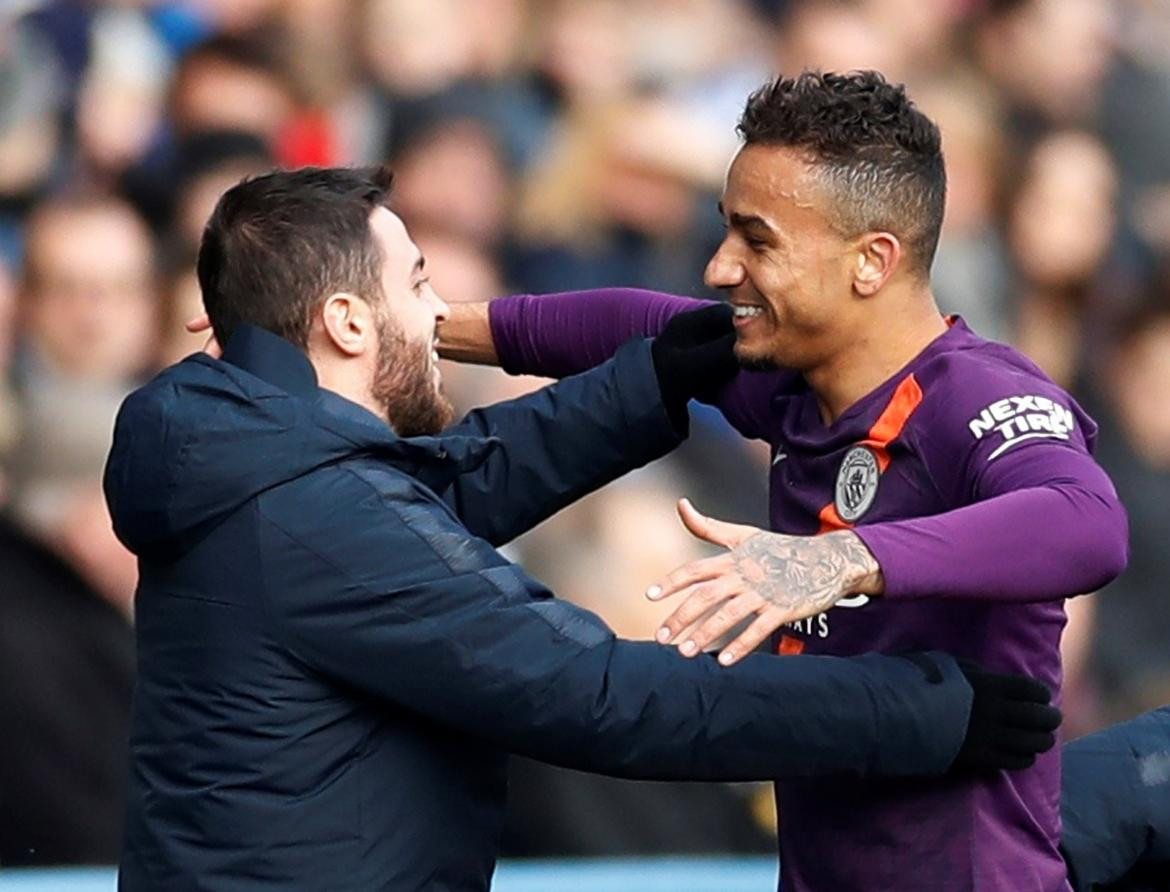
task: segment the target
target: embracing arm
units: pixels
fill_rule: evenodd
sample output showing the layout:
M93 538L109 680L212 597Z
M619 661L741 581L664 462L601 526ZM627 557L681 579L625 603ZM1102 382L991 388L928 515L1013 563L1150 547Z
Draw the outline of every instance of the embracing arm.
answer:
M640 289L612 288L544 295L523 295L501 298L491 302L488 312L492 338L502 367L509 372L536 373L556 377L574 373L598 364L613 355L621 344L633 337L649 337L657 335L674 315L712 303Z
M440 353L455 360L499 365L511 373L562 377L590 369L612 356L629 338L657 336L675 315L718 303L632 288L610 288L564 293L502 297L487 303L453 305L451 318L440 327ZM747 437L765 437L771 397L780 381L789 379L789 372L739 372L726 386L702 399L716 405L734 427Z
M664 408L652 362L649 341L628 344L613 359L588 373L572 376L530 395L471 412L462 423L446 432L445 436L497 437L498 443L482 466L458 476L443 496L470 531L496 545L507 542L584 495L672 450L683 438Z
M670 648L619 640L595 615L550 597L548 591L457 524L443 509L418 501L412 484L378 469L376 485L343 468L322 479L318 510L305 511L305 486L274 490L261 499L262 549L274 555L267 589L281 594L269 602L275 628L299 657L322 673L395 707L406 709L504 749L576 768L632 777L724 780L835 774L869 775L938 774L949 767L965 742L973 692L951 659L935 654L926 670L912 661L873 655L851 659L816 657L777 660L759 655L728 671L711 660L685 660Z
M683 565L646 593L654 599L682 593L684 599L664 622L658 640L678 643L684 655L697 654L747 618L752 623L721 651L720 660L729 665L749 653L783 624L815 615L856 594L900 599L946 598L1000 601L1032 601L1061 598L1097 589L1120 573L1127 559L1127 518L1106 475L1087 454L1068 447L1039 443L1023 449L981 477L983 499L954 510L927 517L877 523L815 536L792 536L706 518L684 501L679 511L693 534L728 549L724 554ZM682 633L707 614L711 614L683 638Z
M587 370L613 356L621 345L633 337L653 337L675 314L714 303L639 289L612 288L541 295L517 295L497 298L489 302L452 304L450 317L439 326L439 351L444 357L464 362L499 365L510 373L562 377Z
M1064 597L1096 590L1120 574L1128 562L1128 528L1126 514L1108 477L1089 455L1076 450L1039 444L1019 450L1010 463L998 458L981 478L981 500L935 516L861 526L855 532L875 556L884 576L884 596L901 599L932 597L1008 601L1033 601Z

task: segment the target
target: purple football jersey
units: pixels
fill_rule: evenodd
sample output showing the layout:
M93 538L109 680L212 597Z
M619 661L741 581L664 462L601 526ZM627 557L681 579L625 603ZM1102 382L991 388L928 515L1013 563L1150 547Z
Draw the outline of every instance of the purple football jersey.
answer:
M1097 432L1093 421L1031 362L1008 347L981 339L959 319L900 371L826 426L805 379L793 372L740 373L717 402L739 432L771 444L770 528L796 536L853 528L879 560L885 580L884 597L847 597L831 610L783 628L772 641L776 652L842 655L936 649L978 661L990 669L1032 674L1058 693L1061 681L1059 642L1065 619L1062 598L1094 589L1118 570L1048 556L1068 553L1069 541L1105 537L1124 555L1125 521L1111 484L1089 455ZM1055 748L1026 771L914 781L810 780L778 783L782 885L786 892L1063 892L1069 888L1059 844L1060 753ZM698 306L688 299L624 289L504 299L492 303L491 324L501 362L509 370L565 375L607 358L628 335L656 333L674 313ZM1083 529L1102 503L1121 516L1105 530Z
M815 397L797 376L775 391L756 431L772 445L770 518L772 530L799 535L851 527L868 542L866 527L888 521L933 516L972 504L998 491L985 477L999 477L1014 463L1038 461L1042 452L1086 451L1095 427L1064 393L1015 352L979 338L957 321L910 364L827 426L821 421ZM784 888L788 890L1062 890L1068 888L1059 846L1059 749L1053 749L1026 772L1000 772L984 778L946 778L915 783L814 780L777 784ZM1027 672L1059 691L1061 680L1059 641L1065 618L1061 599L1033 602L987 599L898 598L894 589L887 598L848 597L829 611L791 625L776 638L777 652L844 655L938 648L998 670ZM879 562L895 576L897 570L875 542ZM915 560L913 550L897 559ZM1012 562L1007 551L997 559Z

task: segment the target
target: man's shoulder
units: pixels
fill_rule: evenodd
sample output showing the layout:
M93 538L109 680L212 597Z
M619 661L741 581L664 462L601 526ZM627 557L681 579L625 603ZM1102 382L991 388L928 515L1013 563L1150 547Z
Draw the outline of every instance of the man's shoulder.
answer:
M982 440L1047 439L1067 440L1075 433L1091 447L1096 438L1096 424L1069 393L1059 386L1033 361L1010 346L982 338L965 329L917 367L914 374L922 390L922 410L915 419L920 429L927 430L931 439L943 445L957 440L972 445Z
M1053 405L1059 405L1083 418L1088 418L1069 394L1028 357L1008 345L979 337L966 328L927 357L914 371L922 392L926 418L931 420L979 413L1000 401L1016 399L1018 411L1049 411Z
M269 517L291 530L301 528L309 529L332 523L356 526L368 524L371 520L398 517L406 505L416 505L428 510L443 512L447 510L443 503L403 469L372 456L359 455L322 465L259 494L257 502L262 515Z
M921 364L915 373L926 394L935 390L952 398L958 394L1016 386L1029 386L1056 394L1065 393L1034 361L1009 345L983 338L967 329L951 338Z
M275 545L289 544L359 574L374 572L381 575L393 569L409 576L411 569L433 573L434 565L443 565L451 572L473 572L503 561L491 546L473 536L435 493L404 470L373 457L359 456L338 463L326 465L258 496L258 513L267 527L276 534Z

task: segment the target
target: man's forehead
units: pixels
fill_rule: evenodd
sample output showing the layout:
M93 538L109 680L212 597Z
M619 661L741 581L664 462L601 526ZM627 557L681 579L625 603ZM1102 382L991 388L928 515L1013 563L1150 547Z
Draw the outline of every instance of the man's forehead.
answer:
M404 223L400 217L388 209L380 206L371 211L370 225L381 244L388 260L394 265L404 265L409 269L413 269L421 256L418 248L412 240Z
M796 208L815 208L816 187L810 175L811 167L794 148L781 146L747 145L740 149L730 163L725 181L722 202L724 213L757 216L768 219Z

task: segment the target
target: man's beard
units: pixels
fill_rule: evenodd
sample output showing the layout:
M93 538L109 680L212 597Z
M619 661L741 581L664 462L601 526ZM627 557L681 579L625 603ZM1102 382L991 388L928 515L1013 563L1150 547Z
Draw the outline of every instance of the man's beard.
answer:
M387 314L376 320L379 343L378 363L371 389L374 399L383 407L387 421L399 436L406 437L437 434L453 420L454 412L451 402L436 388L432 367L430 343L409 342L396 322Z
M737 349L735 349L735 357L741 368L748 371L761 372L774 371L781 367L771 358L766 356L748 355L744 355Z

